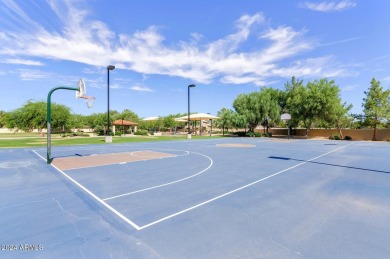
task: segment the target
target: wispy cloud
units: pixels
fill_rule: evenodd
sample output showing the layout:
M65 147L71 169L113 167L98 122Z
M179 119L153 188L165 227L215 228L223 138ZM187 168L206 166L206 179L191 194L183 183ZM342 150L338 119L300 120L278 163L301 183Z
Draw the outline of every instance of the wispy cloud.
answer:
M324 47L337 45L342 44L348 43L354 41L362 39L358 37L352 37L354 38L350 38L336 41L325 43L320 44L319 46Z
M22 59L4 59L6 60L0 61L0 63L13 64L27 65L34 66L42 66L45 64L41 63L43 62L30 60Z
M132 34L116 34L103 22L89 19L88 10L75 6L80 2L67 1L63 2L49 1L50 8L63 26L55 32L46 30L38 26L16 33L6 30L0 33L0 53L3 57L20 55L24 56L73 61L97 67L104 67L108 64L115 64L117 68L131 70L145 75L156 74L186 78L196 82L207 84L217 80L226 83L238 84L245 83L252 83L256 85L262 85L270 79L275 77L308 76L314 75L319 76L332 75L336 76L345 73L342 69L333 66L328 57L314 57L310 59L302 60L298 58L304 53L313 50L318 44L314 39L306 37L306 30L297 30L288 26L282 26L275 28L264 26L265 16L260 13L240 16L234 24L235 32L219 39L209 42L201 43L203 39L200 33L192 33L187 41L181 41L176 44L164 44L165 36L161 34L158 27L152 25L144 30L137 31ZM243 47L250 37L257 38L257 49L245 52ZM7 6L13 9L12 15L19 16L26 21L30 20L17 4ZM344 5L355 3L348 1L342 1L331 5L339 9ZM149 88L135 86L132 90L151 92ZM262 31L261 35L254 35L254 31ZM286 59L291 64L287 68ZM87 74L93 70L85 70Z
M30 80L41 80L51 78L53 75L50 73L44 71L33 69L18 69L17 72L18 73L20 78L23 80L29 81Z
M342 11L346 9L352 8L356 6L356 2L352 0L344 0L340 1L331 1L315 2L305 1L307 2L300 3L300 7L309 9L314 11L325 12Z
M133 86L129 88L132 90L142 92L152 92L154 91L149 88L144 86Z

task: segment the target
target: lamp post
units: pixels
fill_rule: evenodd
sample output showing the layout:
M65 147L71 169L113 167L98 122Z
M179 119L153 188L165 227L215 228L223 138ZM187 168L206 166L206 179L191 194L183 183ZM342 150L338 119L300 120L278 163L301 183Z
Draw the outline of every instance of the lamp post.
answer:
M109 133L110 129L110 113L109 115L110 109L110 98L109 81L109 71L115 69L115 67L114 65L111 65L107 66L107 106L108 104L107 113L107 124L106 139L106 143L111 143L112 141L112 137Z
M196 85L192 84L190 85L188 85L188 130L187 139L190 139L191 138L190 125L190 88L196 87Z

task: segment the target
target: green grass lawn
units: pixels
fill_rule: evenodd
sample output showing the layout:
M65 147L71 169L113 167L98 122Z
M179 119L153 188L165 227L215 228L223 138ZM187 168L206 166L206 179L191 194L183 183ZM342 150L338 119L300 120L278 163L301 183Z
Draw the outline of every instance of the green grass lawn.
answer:
M0 134L0 148L16 148L35 147L39 147L46 146L47 142L46 137L38 137L35 133L35 137L24 135L17 136L14 134L7 136L9 134ZM66 137L62 138L57 135L53 135L51 141L52 146L65 146L70 145L93 144L101 144L105 143L105 137ZM185 140L187 135L178 135L176 136L152 136L148 137L144 136L135 136L127 137L113 136L113 143L142 142L164 141L179 140ZM218 136L193 136L192 139L206 139L220 137Z

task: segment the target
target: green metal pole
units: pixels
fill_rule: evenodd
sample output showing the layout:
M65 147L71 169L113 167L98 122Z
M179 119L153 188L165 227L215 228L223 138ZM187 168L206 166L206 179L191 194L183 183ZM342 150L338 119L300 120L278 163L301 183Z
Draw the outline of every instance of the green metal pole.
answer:
M48 94L47 101L47 164L51 164L52 160L53 160L51 157L51 96L53 92L60 89L69 90L79 91L79 88L75 88L71 87L59 86L61 87L56 87L50 90Z

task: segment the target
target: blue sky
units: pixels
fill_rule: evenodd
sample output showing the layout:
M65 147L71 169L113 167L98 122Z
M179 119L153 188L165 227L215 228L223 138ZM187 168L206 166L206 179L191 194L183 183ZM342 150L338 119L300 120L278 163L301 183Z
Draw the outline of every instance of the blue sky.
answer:
M352 112L360 114L362 101L373 77L380 81L386 90L390 84L390 14L390 1L380 0L295 1L243 0L206 1L152 0L113 1L93 0L89 1L77 0L41 0L21 1L1 0L0 6L0 110L9 111L20 107L28 100L46 100L49 90L57 86L76 86L79 79L83 78L86 82L88 94L97 97L93 109L88 109L84 101L76 100L72 91L56 91L51 101L67 105L74 113L87 114L107 111L107 65L115 65L116 69L110 72L110 108L119 111L130 109L141 117L158 116L187 112L187 86L194 83L197 87L191 89L191 111L215 114L222 108L232 108L232 103L238 94L257 91L263 86L283 89L285 83L295 76L305 82L322 78L334 80L341 90L342 100L353 104Z

